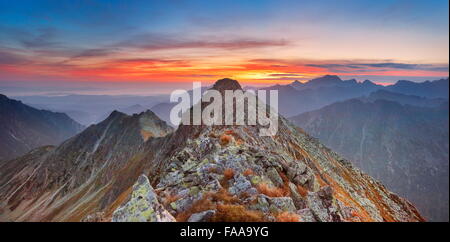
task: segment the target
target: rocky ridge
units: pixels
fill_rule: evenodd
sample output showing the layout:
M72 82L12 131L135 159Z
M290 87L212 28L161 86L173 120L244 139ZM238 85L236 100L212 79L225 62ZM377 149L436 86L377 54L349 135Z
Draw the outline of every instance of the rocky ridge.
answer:
M159 154L152 160L143 160L152 164L148 175L153 186L158 195L158 201L179 221L304 221L308 222L319 221L325 222L342 221L424 221L412 204L386 189L382 184L355 168L348 162L290 123L285 118L279 117L279 132L273 137L258 137L258 126L198 126L182 125L168 138ZM223 92L224 88L241 89L235 80L225 79L217 82L213 88Z

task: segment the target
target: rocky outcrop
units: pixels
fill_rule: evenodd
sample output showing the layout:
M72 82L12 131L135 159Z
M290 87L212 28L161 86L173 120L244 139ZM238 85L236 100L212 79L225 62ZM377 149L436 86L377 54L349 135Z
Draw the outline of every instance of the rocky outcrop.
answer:
M150 184L148 179L145 175L141 175L133 186L131 198L127 203L119 208L113 213L112 220L114 222L176 222L175 218L160 204L157 198L157 195Z

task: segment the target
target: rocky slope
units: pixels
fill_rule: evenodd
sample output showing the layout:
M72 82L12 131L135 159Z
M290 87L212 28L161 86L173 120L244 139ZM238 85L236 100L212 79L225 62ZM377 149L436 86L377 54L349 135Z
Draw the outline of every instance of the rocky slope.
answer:
M20 159L33 164L38 168L18 166L8 169L12 175L0 181L0 198L3 202L1 218L15 220L90 221L290 221L424 221L412 204L386 189L382 184L355 168L348 162L290 123L284 117L279 117L279 130L275 136L259 136L260 125L230 126L180 125L176 131L159 138L151 136L145 141L137 139L122 139L129 136L141 134L140 122L131 121L137 119L115 114L97 127L92 128L97 134L90 143L80 139L84 132L55 149L39 150ZM70 144L75 155L68 156L62 164L68 164L56 170L49 170L56 159L51 159ZM220 91L240 89L240 85L234 80L224 79L218 81L213 88ZM80 146L72 145L81 141ZM139 140L134 144L130 140Z
M121 195L136 181L140 174L144 172L145 164L137 162L140 148L146 140L149 145L153 144L156 151L160 138L173 131L170 127L160 120L150 111L137 115L129 116L115 111L104 121L96 125L92 125L78 135L66 141L57 147L47 147L39 148L17 159L0 163L0 220L29 221L79 221L83 219L92 219L100 217L99 211L108 213L108 209L112 209L123 199ZM151 156L151 150L145 154Z
M383 91L360 100L356 99L333 104L318 110L302 114L291 119L296 124L331 148L350 160L359 168L381 181L394 191L411 200L428 219L435 221L448 221L449 158L448 153L449 148L448 101L443 104L441 99L426 99L413 96L406 96ZM401 104L396 102L384 100L384 98L401 102L424 106L439 105L436 107L419 107Z
M45 145L56 145L81 131L83 126L74 121L65 114L52 112L44 110L39 110L26 105L19 101L14 100L0 94L0 160L11 159L24 154L34 148Z
M158 202L146 202L142 205L142 199L131 199L115 212L113 217L120 221L161 221L161 218L167 219L166 210L179 221L405 221L423 221L422 217L409 202L386 189L382 184L355 168L348 162L299 129L290 124L285 118L279 117L279 132L273 137L259 137L259 126L200 126L180 125L176 132L167 137L159 154L151 158L144 158L143 162L152 164L147 174L152 187L148 186L148 194L152 194L153 189L158 195ZM225 79L219 81L213 88L221 91L241 88L236 81ZM154 208L138 210L124 212L127 207ZM165 211L158 210L160 203L165 207ZM140 191L135 188L133 193Z

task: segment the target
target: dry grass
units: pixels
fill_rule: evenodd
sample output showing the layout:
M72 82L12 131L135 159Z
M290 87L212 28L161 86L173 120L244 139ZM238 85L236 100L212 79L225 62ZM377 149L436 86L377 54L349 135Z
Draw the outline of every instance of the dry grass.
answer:
M219 143L223 146L225 146L229 144L233 139L233 137L229 135L228 135L225 134L221 135L219 139Z
M259 192L266 195L270 197L284 197L289 196L289 190L285 188L286 187L281 188L270 186L265 183L261 183L257 185L257 188Z
M211 220L213 222L265 222L264 214L258 211L249 210L242 205L224 204L218 204L216 209L216 213Z
M244 171L243 175L246 176L254 175L254 174L253 170L249 169L248 169Z
M237 203L241 200L236 197L228 193L228 190L222 188L222 189L215 193L211 193L207 195L213 200L213 201L227 203Z
M249 210L239 203L240 199L229 194L226 189L222 189L215 193L211 193L205 194L203 198L192 205L190 209L181 213L176 216L176 220L179 222L183 222L187 221L192 214L197 213L208 210L216 210L215 216L211 218L210 222L260 222L265 221L263 213L256 211Z
M224 178L227 180L229 180L233 178L234 176L234 170L230 168L228 168L224 170Z
M300 216L294 213L288 212L283 212L276 215L276 221L279 222L300 222Z
M302 186L301 185L297 185L297 190L299 194L303 197L307 197L306 196L308 192L309 191Z
M178 195L172 195L170 194L166 196L164 202L164 206L168 206L169 205L173 202L178 201L176 200L180 199L180 196Z

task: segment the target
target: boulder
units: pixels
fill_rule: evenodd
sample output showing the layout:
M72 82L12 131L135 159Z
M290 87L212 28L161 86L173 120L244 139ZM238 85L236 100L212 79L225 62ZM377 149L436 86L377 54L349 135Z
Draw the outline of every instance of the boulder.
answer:
M292 199L293 199L294 204L297 209L303 209L305 207L305 203L303 199L299 193L298 194L297 188L293 183L289 182L289 184L288 184Z
M272 167L267 170L267 175L269 178L273 183L275 185L279 187L283 186L284 183L278 172L275 168Z
M296 209L293 201L292 198L288 197L271 197L273 198L269 198L268 201L270 205L269 209L273 212L283 212L285 211L292 212L296 211Z
M112 222L176 222L175 218L160 204L157 198L157 195L150 184L149 180L145 175L141 175L133 186L132 193L130 200L125 204L120 207L114 211L112 218Z
M205 211L193 214L189 217L188 222L208 222L210 218L211 218L215 215L216 211L214 210L207 210Z
M315 218L313 213L312 212L309 208L305 208L300 210L299 209L298 213L300 217L300 221L303 222L317 222Z

